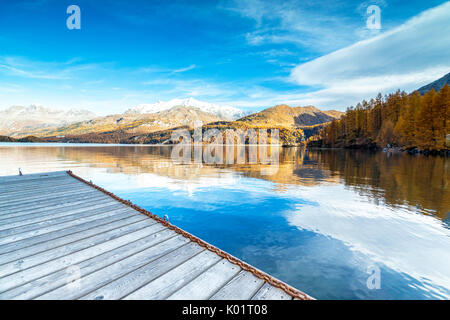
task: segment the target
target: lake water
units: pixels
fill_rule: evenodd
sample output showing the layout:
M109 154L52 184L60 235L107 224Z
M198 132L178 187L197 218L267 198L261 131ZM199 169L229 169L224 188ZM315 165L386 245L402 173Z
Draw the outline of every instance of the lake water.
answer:
M279 150L280 163L276 166L256 164L212 165L193 163L174 163L171 158L171 147L143 146L7 144L0 144L0 175L17 175L19 166L25 174L70 169L76 174L160 216L168 215L172 223L305 292L318 299L450 299L450 213L449 158L336 150L317 151L292 148Z

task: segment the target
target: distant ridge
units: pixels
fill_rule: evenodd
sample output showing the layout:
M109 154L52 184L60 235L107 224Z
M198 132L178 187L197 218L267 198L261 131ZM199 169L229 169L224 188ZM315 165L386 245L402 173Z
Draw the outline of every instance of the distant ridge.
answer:
M433 82L422 87L417 90L419 93L423 95L429 91L433 89L436 91L438 91L442 89L442 86L443 88L445 84L449 84L450 86L450 73L447 74L441 78Z
M175 107L190 107L197 108L204 112L216 115L220 118L226 120L234 120L239 118L245 116L245 113L241 110L237 108L229 106L220 106L215 104L197 100L191 97L184 99L174 99L167 101L159 101L155 103L149 104L142 104L135 107L127 110L124 114L150 114L159 112L171 109Z
M274 125L288 127L294 127L311 126L328 122L339 118L344 113L334 110L322 111L313 106L297 107L291 107L287 105L278 105L250 115L237 120L248 124L261 126Z
M73 110L63 114L55 113L48 109L34 106L26 109L18 108L10 108L8 113L9 117L13 114L21 120L26 118L24 114L33 114L33 117L44 121L44 123L32 123L28 121L19 127L10 127L8 132L0 134L9 135L15 138L23 138L33 136L51 141L76 142L125 143L160 143L168 139L171 132L177 128L185 128L192 129L196 123L201 122L207 128L212 128L220 130L233 129L244 129L278 128L285 144L294 145L301 142L303 138L315 134L320 127L333 120L340 118L343 113L335 110L322 111L313 106L293 107L286 105L278 105L247 116L241 110L231 107L223 107L189 98L184 100L176 99L166 102L138 106L122 114L116 114L100 117L93 117L88 113ZM60 126L53 118L60 120L64 123ZM229 117L239 119L229 121ZM78 121L66 121L77 119L82 118Z
M93 119L98 116L90 111L77 109L64 110L60 110L49 108L39 105L31 105L29 106L13 106L5 110L0 110L0 135L15 135L22 132L33 131L50 127L54 127L68 125L72 123Z
M223 120L223 119L214 114L202 111L198 108L192 107L177 106L169 109L154 113L130 113L110 115L69 124L63 126L48 128L42 128L38 130L31 130L20 133L20 136L25 136L32 135L44 137L53 136L82 135L83 134L98 134L108 132L120 131L124 133L143 134L172 128L182 126L193 126L195 121L199 121L206 124L212 122Z

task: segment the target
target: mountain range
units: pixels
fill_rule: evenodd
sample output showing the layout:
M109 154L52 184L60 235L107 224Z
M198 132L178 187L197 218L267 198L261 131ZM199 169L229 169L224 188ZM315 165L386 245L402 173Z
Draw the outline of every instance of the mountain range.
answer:
M224 120L215 114L205 112L195 107L176 106L166 110L154 113L128 113L112 115L74 123L64 126L53 128L41 128L33 131L23 132L19 136L30 135L38 136L40 137L77 135L119 131L131 134L141 134L159 131L181 126L185 126L192 127L197 120L203 123L209 123Z
M123 134L142 135L184 126L192 128L197 120L205 124L223 123L237 121L240 125L254 127L269 126L297 127L314 125L328 122L339 117L342 113L338 111L321 111L313 106L303 107L291 107L283 105L273 107L254 114L246 115L243 111L233 107L225 107L197 100L192 98L186 99L174 99L169 101L143 105L128 109L125 113L105 116L100 117L88 111L79 110L61 111L54 110L40 106L20 107L12 107L2 112L2 121L0 125L0 135L6 135L17 138L28 136L45 137L56 137L75 136L119 131Z
M338 111L331 111L323 112L314 107L290 107L286 105L280 105L262 111L233 121L212 121L216 116L204 112L197 108L179 106L152 114L139 114L140 119L134 120L135 114L128 114L105 117L117 122L105 126L105 118L100 118L92 121L93 127L89 128L86 125L89 121L80 126L80 122L64 128L59 128L54 132L47 132L46 137L37 140L32 137L32 141L90 143L152 144L169 144L174 143L171 139L173 131L181 128L190 130L192 137L193 133L194 120L199 120L203 122L203 130L216 129L226 135L227 129L238 129L242 130L253 129L279 129L280 138L282 145L297 145L306 138L314 134L328 122L343 114ZM170 120L172 127L165 122L164 128L154 125L155 121L161 122ZM177 112L179 121L175 122ZM186 119L186 115L192 116Z
M253 126L274 126L295 127L312 126L323 123L329 122L340 117L344 113L334 110L322 111L313 106L297 107L291 107L287 105L278 105L253 114L252 114L237 120L241 122L250 124Z
M225 120L235 120L242 117L247 114L240 109L228 106L222 106L215 104L210 103L197 100L191 97L192 98L180 99L174 99L167 101L159 101L155 103L151 104L142 104L135 107L127 110L124 114L141 114L156 113L162 111L168 110L172 108L177 106L188 107L194 107L199 109L204 112L213 114Z
M175 99L148 104L142 104L129 109L122 114L103 116L98 116L90 111L74 109L67 111L56 110L37 105L32 105L27 107L15 106L0 112L0 134L18 138L29 136L44 138L48 137L73 139L80 136L89 136L89 141L98 139L94 136L101 134L105 137L117 137L119 142L125 137L141 142L154 141L155 134L180 127L192 128L195 122L199 121L211 127L222 128L257 128L280 127L290 130L303 130L306 136L314 134L325 124L342 116L342 112L334 110L322 111L313 106L293 107L284 104L271 107L256 113L249 114L235 107L223 106L197 100L193 98ZM433 89L439 90L446 84L450 84L450 73L443 77L416 90L423 94ZM101 138L100 141L109 141L109 138Z
M441 90L444 86L445 84L449 84L450 86L450 73L449 73L437 80L418 89L417 91L423 95L429 91L433 89L436 91L437 91Z
M38 105L31 105L27 107L21 106L13 106L0 112L0 134L5 135L26 135L26 132L30 131L41 130L47 128L63 126L68 124L96 118L98 116L90 111L75 109L65 111L48 108Z

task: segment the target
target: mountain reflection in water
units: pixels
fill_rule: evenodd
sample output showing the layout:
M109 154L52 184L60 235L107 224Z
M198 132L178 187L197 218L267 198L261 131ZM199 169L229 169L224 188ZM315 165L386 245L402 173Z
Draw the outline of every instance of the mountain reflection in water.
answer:
M319 151L298 148L278 149L279 163L277 167L263 164L222 164L174 163L171 158L172 148L159 146L34 145L0 144L0 175L16 174L19 167L26 173L60 170L69 170L159 215L168 214L171 222L317 298L338 299L405 299L450 298L450 236L449 223L450 201L448 159L443 157L433 157L337 150ZM380 290L367 288L368 272L374 265L380 269Z

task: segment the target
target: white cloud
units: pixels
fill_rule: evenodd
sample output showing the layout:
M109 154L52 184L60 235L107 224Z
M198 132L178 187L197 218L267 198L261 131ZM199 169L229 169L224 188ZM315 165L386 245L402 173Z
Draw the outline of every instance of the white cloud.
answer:
M95 70L101 66L97 64L73 64L82 60L79 58L74 58L65 62L46 62L26 59L22 57L6 56L0 56L0 72L7 75L21 78L55 80L66 80L74 78L81 72Z
M204 80L195 78L187 79L161 78L157 78L144 81L140 84L145 85L150 87L155 86L159 87L153 89L155 96L159 99L172 99L174 96L178 98L181 97L190 96L212 100L209 102L221 102L223 101L218 101L234 94L236 90L234 86L227 83L217 83L213 81Z
M33 71L29 71L18 67L13 65L10 63L0 63L0 69L2 69L11 75L18 76L26 78L39 79L51 79L55 80L58 79L62 79L64 78L59 75L51 74L41 70Z
M343 7L348 6L353 6L341 1L325 2L319 2L311 0L271 1L263 0L239 0L234 2L233 6L228 9L256 22L254 30L245 34L245 38L250 45L260 45L269 43L278 44L284 44L288 43L315 49L320 52L329 52L329 50L334 50L360 38L361 33L356 26L357 23L362 28L366 27L356 19L352 20L342 16Z
M190 66L178 69L173 70L173 73L180 73L188 71L193 69L197 67L196 66L195 64L191 64Z
M291 72L291 79L301 85L322 87L322 89L314 92L299 96L299 101L309 100L320 104L325 102L338 105L343 108L366 98L374 97L378 92L387 93L400 89L411 91L450 72L450 7L450 1L442 5L424 12L396 28L373 38L358 42L352 45L298 66Z
M198 66L194 64L189 65L189 66L176 69L172 68L162 67L156 66L144 67L133 70L133 72L140 73L156 73L154 74L163 73L173 74L176 73L182 73L196 68Z
M297 205L295 210L285 211L285 217L290 224L304 230L310 230L328 237L342 241L351 249L362 253L370 257L372 261L407 275L421 281L423 286L432 285L426 289L440 298L449 298L450 276L448 272L450 265L450 232L442 221L431 216L411 212L412 208L404 206L397 208L389 208L383 204L379 206L367 201L366 197L357 194L342 185L321 185L321 186L298 190L290 189L286 192L290 197L295 196L315 204L311 205L307 204Z

